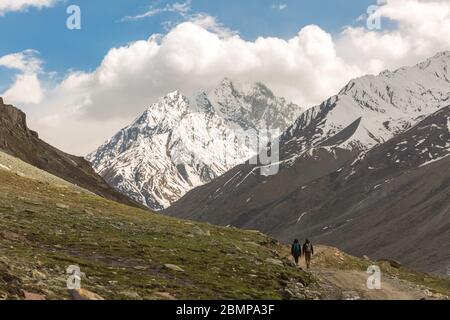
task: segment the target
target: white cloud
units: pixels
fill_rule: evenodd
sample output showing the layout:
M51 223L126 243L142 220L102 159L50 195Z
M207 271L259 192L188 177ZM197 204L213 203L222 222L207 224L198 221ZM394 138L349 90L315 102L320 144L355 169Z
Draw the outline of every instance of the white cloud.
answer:
M450 49L450 38L447 33L450 28L450 2L446 0L388 0L385 5L380 6L378 10L368 18L380 17L396 23L396 28L383 31L369 31L363 27L357 28L347 27L336 40L337 50L345 60L354 62L359 65L367 64L367 72L375 73L384 68L390 68L412 64L420 60L435 54L436 52ZM386 24L385 19L381 25Z
M11 54L0 57L0 66L18 71L18 73L15 77L14 82L9 89L5 91L2 95L6 100L16 104L36 104L42 101L44 94L41 84L38 78L38 74L41 73L42 60L37 57L39 53L33 50L24 50L26 51Z
M203 13L199 13L197 14L193 14L188 17L187 21L191 22L196 25L217 35L222 38L229 37L234 35L238 35L237 31L229 29L221 23L214 17Z
M309 26L301 30L297 36L289 40L274 38L259 38L253 42L245 41L237 35L232 35L218 30L219 26L211 25L200 26L192 22L186 22L179 25L161 39L157 37L135 42L123 47L111 49L97 70L92 73L75 73L66 78L55 90L59 92L66 92L63 96L68 97L75 95L78 99L76 108L80 114L90 119L112 119L120 117L134 116L147 105L168 92L179 89L187 94L193 93L200 88L206 88L221 81L226 76L237 80L263 81L279 93L306 105L323 97L323 91L330 92L329 86L336 89L342 82L341 77L347 78L359 72L355 67L346 65L336 54L332 37L317 26ZM320 77L323 73L332 73L336 74L325 81ZM293 80L299 83L293 85Z
M277 5L272 5L272 9L282 11L288 8L288 5L286 4L275 4Z
M7 101L11 101L14 103L23 104L36 104L41 102L44 96L43 90L40 82L36 74L21 74L16 77L16 79L14 83L3 95Z
M46 96L38 106L25 106L31 117L33 127L50 142L68 151L83 154L93 150L122 126L127 124L155 100L171 91L178 89L187 94L192 94L200 88L210 88L226 77L240 81L263 81L277 93L304 106L311 106L338 92L350 79L368 73L374 73L418 62L433 55L438 51L450 49L450 39L448 35L450 19L450 3L443 0L426 1L410 0L390 0L374 14L393 21L395 27L380 31L371 31L361 27L347 27L335 37L315 25L303 27L297 35L287 40L274 37L261 37L248 42L218 23L215 19L206 15L200 15L176 26L165 35L155 35L146 40L137 41L126 46L111 49L94 72L71 72L64 80L48 91Z
M0 0L0 16L5 14L6 12L13 11L23 11L29 8L30 7L35 7L40 9L45 8L52 7L59 0Z
M177 3L170 5L168 5L168 7L167 11L172 12L176 12L180 14L187 14L191 9L191 0L187 0L186 2L182 3Z
M7 55L0 57L0 66L6 67L6 68L18 70L24 72L36 72L40 70L42 64L42 60L37 57L39 52L29 49L22 52L15 53Z
M155 16L162 13L168 12L177 13L183 16L187 15L191 9L191 0L187 0L187 1L180 3L168 4L163 7L157 7L151 6L148 11L144 12L144 13L133 16L127 16L121 19L123 21L133 21L140 20L146 18Z

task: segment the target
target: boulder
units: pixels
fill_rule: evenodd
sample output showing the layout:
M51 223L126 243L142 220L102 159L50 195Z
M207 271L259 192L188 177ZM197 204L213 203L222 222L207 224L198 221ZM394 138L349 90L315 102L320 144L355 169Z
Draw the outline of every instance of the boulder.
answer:
M209 230L205 230L207 231L201 229L198 225L194 226L192 230L195 235L202 236L211 236L211 234Z
M284 267L284 265L283 261L282 261L278 259L269 258L265 260L266 262L267 263L268 263L282 267Z
M392 268L399 269L402 267L402 264L399 262L395 260L389 259L379 259L377 262L385 263L389 264Z
M24 290L22 290L24 297L25 300L32 301L39 301L46 300L45 296L41 294L32 293Z
M58 209L62 209L66 210L70 208L69 206L64 204L58 203L57 202L56 206Z
M31 274L34 279L43 280L47 279L47 275L37 270L32 270Z
M105 300L105 299L98 295L85 289L73 289L69 290L69 294L70 294L72 299L75 300L85 301L90 300L96 301L99 300Z
M154 295L158 298L166 300L177 300L176 298L169 293L167 292L155 292Z
M185 272L185 270L178 266L173 264L166 264L163 266L167 269L177 272Z

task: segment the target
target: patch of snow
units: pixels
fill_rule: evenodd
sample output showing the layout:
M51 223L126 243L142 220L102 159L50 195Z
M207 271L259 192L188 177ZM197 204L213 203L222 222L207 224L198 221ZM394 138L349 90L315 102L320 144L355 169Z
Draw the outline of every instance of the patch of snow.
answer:
M306 216L308 213L309 212L305 212L301 214L297 221L297 224L299 224L305 215Z
M449 154L442 156L435 159L430 160L426 162L419 166L420 167L424 167L433 163L438 162L450 156L450 154Z

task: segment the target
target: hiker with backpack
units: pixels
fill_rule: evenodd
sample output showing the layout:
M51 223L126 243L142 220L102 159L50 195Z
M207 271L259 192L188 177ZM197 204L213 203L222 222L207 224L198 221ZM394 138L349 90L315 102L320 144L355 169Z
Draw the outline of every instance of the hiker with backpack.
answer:
M296 239L293 244L291 248L291 253L295 260L296 265L298 266L300 257L301 257L302 253L302 251L300 243L298 239Z
M309 239L306 239L306 240L303 246L303 255L304 253L307 269L310 269L310 267L312 255L314 255L314 249L312 244Z

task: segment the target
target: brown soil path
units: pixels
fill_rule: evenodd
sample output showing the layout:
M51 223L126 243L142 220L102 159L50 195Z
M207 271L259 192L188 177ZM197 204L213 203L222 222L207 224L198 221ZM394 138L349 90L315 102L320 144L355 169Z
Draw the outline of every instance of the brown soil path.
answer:
M312 266L309 271L318 279L325 295L324 299L331 299L338 300L342 299L351 300L417 300L429 298L424 289L388 275L382 275L381 282L381 290L370 290L367 286L367 280L370 275L363 271L356 270L325 267L323 262L325 258L329 261L333 259L343 259L340 252L334 248L322 246L316 246L314 255L312 261ZM306 264L303 256L298 267L306 270Z

